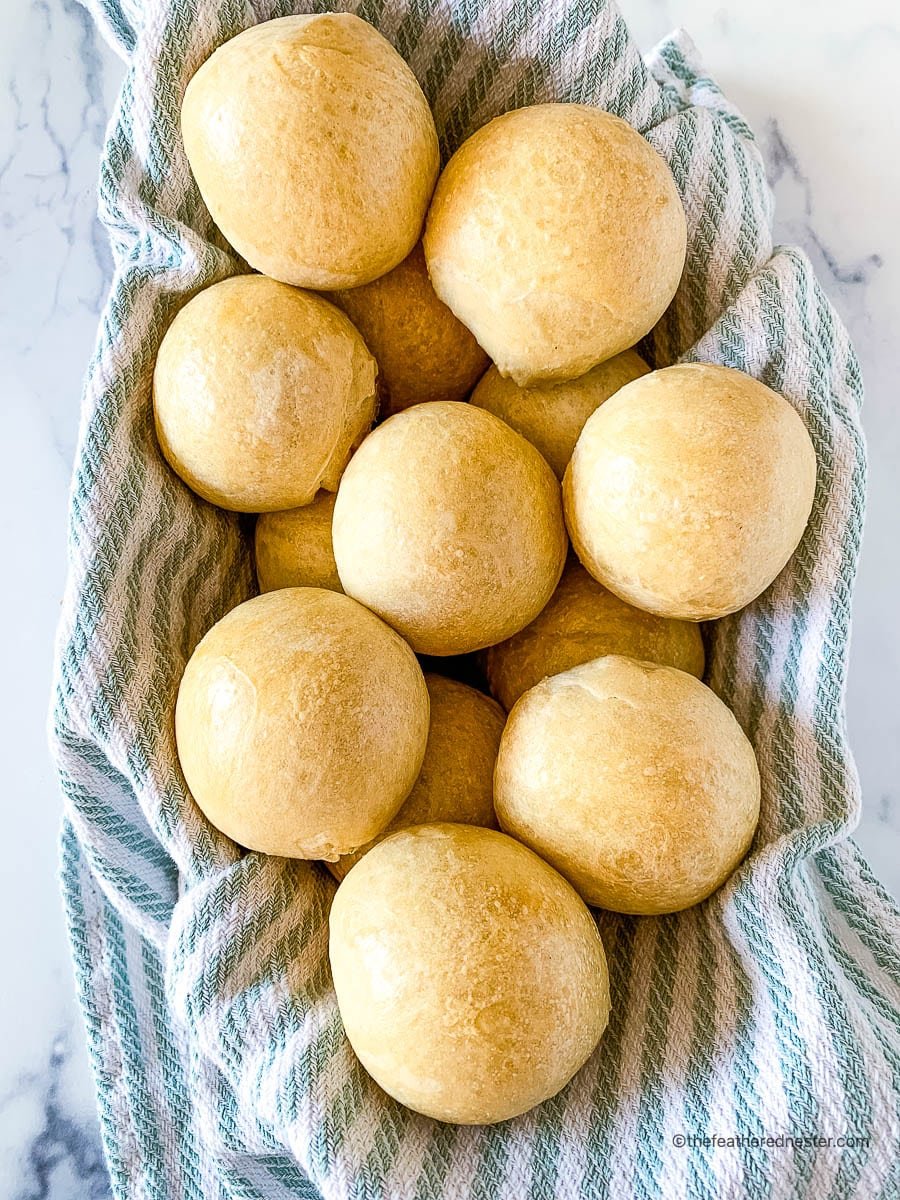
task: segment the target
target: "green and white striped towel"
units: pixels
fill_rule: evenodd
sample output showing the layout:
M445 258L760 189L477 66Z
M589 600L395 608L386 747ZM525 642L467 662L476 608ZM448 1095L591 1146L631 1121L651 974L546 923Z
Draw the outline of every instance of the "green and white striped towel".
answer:
M92 0L96 17L129 64L101 163L100 211L113 245L116 273L87 380L70 516L70 574L58 648L53 740L65 797L63 880L76 971L96 1075L106 1153L119 1200L322 1197L332 1200L656 1198L900 1197L900 915L847 838L859 815L858 783L844 737L844 690L851 593L863 515L865 462L859 423L861 376L846 334L801 252L771 245L772 201L757 148L741 116L703 72L686 37L668 39L645 65L608 0L362 0L352 8L382 30L411 64L433 106L445 154L494 113L548 98L593 103L630 120L670 162L688 214L689 242L685 283L646 349L658 366L689 357L745 369L788 397L808 425L818 454L818 485L812 521L796 556L763 598L712 629L709 678L754 741L763 778L763 816L753 855L723 890L700 908L658 920L599 915L612 969L613 1019L598 1051L562 1094L527 1115L490 1129L441 1126L391 1102L359 1068L342 1034L326 958L326 915L334 885L317 866L241 853L207 824L187 794L173 748L172 707L183 665L203 632L254 589L245 521L201 503L162 464L152 429L150 386L156 346L176 311L197 289L245 268L215 230L190 177L177 127L184 84L215 46L248 25L309 6L257 0Z

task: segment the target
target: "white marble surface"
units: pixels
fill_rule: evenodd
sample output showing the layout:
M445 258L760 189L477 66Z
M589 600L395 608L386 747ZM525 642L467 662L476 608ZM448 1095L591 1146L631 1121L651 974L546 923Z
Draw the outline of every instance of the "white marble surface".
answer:
M5 844L0 893L0 1195L15 1200L86 1200L107 1195L81 1029L75 1005L55 874L60 800L44 744L51 644L63 579L65 501L76 430L80 383L108 280L109 258L95 216L93 190L104 124L123 71L75 0L0 0L0 369L4 465L0 508L5 586L0 590L4 675L0 712L5 791ZM621 0L638 41L646 47L678 23L690 30L712 72L744 110L759 135L777 192L779 238L805 247L856 340L869 390L865 414L871 461L870 507L855 613L849 700L850 731L863 783L866 806L858 837L882 881L900 895L900 709L896 696L900 678L900 543L896 531L900 484L900 410L896 397L900 316L900 187L895 82L900 66L900 13L894 0L822 0L818 3L729 0Z

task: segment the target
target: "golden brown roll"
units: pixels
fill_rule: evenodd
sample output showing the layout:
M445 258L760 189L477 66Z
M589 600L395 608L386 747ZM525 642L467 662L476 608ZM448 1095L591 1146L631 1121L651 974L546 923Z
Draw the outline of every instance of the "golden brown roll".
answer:
M199 292L177 315L161 342L154 375L153 398L157 436L164 456L179 476L200 496L224 508L246 512L282 510L310 503L319 488L334 491L353 448L370 427L375 415L375 363L358 332L344 314L318 295L289 287L258 275L231 278Z
M488 358L469 331L437 297L428 277L422 247L419 242L407 258L390 272L367 285L332 293L330 298L352 319L378 363L380 384L383 390L382 415L387 416L423 401L464 401L488 365Z
M498 832L457 824L430 824L398 832L369 851L340 884L330 912L330 959L340 1013L348 1039L364 1067L391 1096L414 1110L443 1121L465 1124L491 1124L520 1114L560 1091L592 1053L609 1019L609 983L604 950L592 915L564 879L525 847Z
M494 415L463 403L437 402L414 406L377 427L355 454L342 479L334 512L332 545L343 589L384 618L421 654L452 655L478 649L504 639L529 623L551 597L563 569L567 547L556 479L538 451Z
M599 109L579 104L543 104L506 113L483 126L456 151L440 177L428 216L424 244L429 273L437 294L475 335L501 372L523 386L542 381L572 379L636 343L658 321L677 289L685 258L687 222L669 167L644 138L625 122Z
M430 701L430 725L424 760L416 783L397 814L380 835L372 842L328 865L333 875L340 881L355 863L377 843L393 832L414 825L438 822L454 822L490 828L497 828L493 804L493 772L506 715L495 701L463 683L434 674L425 674Z
M669 620L631 607L594 580L576 561L570 561L550 602L529 626L486 652L486 668L491 690L508 712L520 696L542 680L604 655L615 654L675 667L702 678L705 660L703 641L697 623Z
M532 848L568 879L588 903L621 912L650 915L679 911L705 899L728 878L748 851L759 817L760 781L753 749L730 711L709 688L684 671L618 656L605 656L545 680L523 695L508 717L495 772L495 807L502 828Z
M542 454L561 481L582 428L595 409L624 385L649 372L649 367L634 350L629 349L600 364L584 375L569 381L521 387L512 380L501 375L495 366L490 367L482 377L471 395L470 402L493 413L531 442Z
M300 508L261 514L256 523L254 539L255 563L260 592L266 592L287 587L318 587L340 592L342 589L334 560L331 531L335 494L322 491L310 503Z
M787 562L802 537L812 506L816 475L815 451L801 418L784 398L743 372L708 364L690 363L659 370L624 387L589 418L579 439L564 480L566 520L578 557L593 576L630 604L664 616L699 621L720 617L744 607L768 587Z
M186 154L202 196L219 229L252 267L282 282L317 289L352 287L379 277L404 259L418 239L439 168L438 140L430 108L410 68L374 27L346 12L286 17L256 25L225 43L202 65L188 85L182 107L181 126Z
M415 782L424 756L429 724L429 696L419 664L404 641L372 613L344 595L317 588L293 588L270 592L239 605L215 625L200 642L187 664L178 693L175 722L178 757L192 795L211 823L244 847L286 857L334 859L373 839L394 816Z

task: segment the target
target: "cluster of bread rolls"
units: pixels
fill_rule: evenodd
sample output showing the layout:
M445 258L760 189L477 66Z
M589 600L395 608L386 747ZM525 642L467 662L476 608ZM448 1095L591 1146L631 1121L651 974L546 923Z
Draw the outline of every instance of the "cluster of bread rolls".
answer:
M672 301L685 261L685 216L668 166L626 122L586 105L546 103L486 123L441 167L430 107L408 65L372 27L350 14L286 17L252 28L218 49L189 83L181 117L186 154L212 218L253 271L202 290L176 316L160 347L153 388L158 443L169 465L205 501L258 516L254 546L261 594L232 610L198 644L182 676L175 716L178 755L191 794L212 823L249 850L324 861L339 882L331 910L330 963L344 1028L361 1062L385 1091L419 1112L454 1123L500 1122L559 1091L595 1049L608 1019L610 995L604 950L588 904L630 914L670 914L709 897L746 855L758 821L761 785L752 747L729 710L705 684L701 624L746 606L775 579L800 540L814 500L815 454L803 423L785 399L741 372L693 362L653 371L634 348ZM482 691L433 671L463 654L484 668Z

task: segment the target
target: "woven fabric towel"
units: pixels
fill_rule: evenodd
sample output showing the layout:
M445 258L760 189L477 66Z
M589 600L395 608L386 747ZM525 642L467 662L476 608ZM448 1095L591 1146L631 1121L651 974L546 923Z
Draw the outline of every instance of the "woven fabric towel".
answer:
M95 15L129 64L101 163L100 212L114 248L115 278L88 374L70 517L70 574L58 649L53 739L65 800L63 879L76 971L96 1075L106 1153L119 1200L315 1197L337 1200L584 1198L893 1197L900 1195L900 917L847 838L859 814L858 785L844 736L843 708L850 598L862 523L865 463L859 425L860 373L847 336L801 252L771 245L772 200L751 131L701 68L684 36L667 40L646 65L607 0L362 0L355 10L380 28L412 65L434 109L445 155L492 114L547 98L596 104L631 121L670 163L688 214L686 281L645 349L657 365L695 358L742 368L785 395L807 423L819 458L813 518L797 555L763 598L712 629L709 680L753 739L763 778L763 817L752 856L728 885L707 904L669 919L599 918L612 969L613 1019L597 1053L558 1098L497 1128L452 1128L414 1115L388 1099L359 1068L342 1033L326 958L326 918L334 885L316 865L242 854L206 823L186 792L173 749L173 699L188 654L211 624L254 590L245 521L201 503L163 465L154 439L149 392L156 349L176 310L198 289L245 268L216 232L190 177L177 127L184 84L217 44L257 21L305 8L261 0L93 0Z

